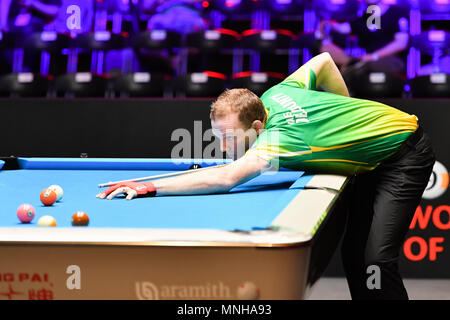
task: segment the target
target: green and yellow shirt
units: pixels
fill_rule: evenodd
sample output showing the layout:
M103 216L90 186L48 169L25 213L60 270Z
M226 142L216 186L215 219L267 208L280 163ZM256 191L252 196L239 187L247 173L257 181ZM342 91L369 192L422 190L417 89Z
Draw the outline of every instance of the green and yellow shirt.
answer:
M316 91L316 76L311 69L308 79L303 83L289 77L279 84L274 86L265 92L261 97L268 116L265 129L259 136L247 154L256 154L276 166L290 169L351 175L371 170L377 167L381 161L394 154L398 148L418 127L418 120L416 116L408 114L394 108L378 102L342 96L326 92Z

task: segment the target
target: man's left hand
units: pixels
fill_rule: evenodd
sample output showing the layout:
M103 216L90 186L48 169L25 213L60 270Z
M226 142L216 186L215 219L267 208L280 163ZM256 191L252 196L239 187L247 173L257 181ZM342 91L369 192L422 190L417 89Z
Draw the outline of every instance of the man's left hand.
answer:
M156 189L153 184L154 183L148 182L143 183L129 182L120 183L115 185L111 187L105 191L100 193L95 197L102 199L104 199L107 195L107 199L110 200L116 196L120 194L127 194L126 200L130 200L139 195L147 195L152 196L156 195Z

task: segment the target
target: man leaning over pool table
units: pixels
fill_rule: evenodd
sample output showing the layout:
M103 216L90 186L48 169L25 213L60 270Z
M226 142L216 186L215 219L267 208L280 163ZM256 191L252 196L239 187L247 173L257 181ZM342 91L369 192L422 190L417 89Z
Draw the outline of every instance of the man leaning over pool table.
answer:
M268 169L281 167L296 170L352 176L352 201L349 205L349 216L341 250L344 267L352 299L409 299L398 270L399 251L414 213L431 174L435 159L429 138L419 125L417 117L378 102L349 97L346 85L331 56L326 52L314 57L280 83L267 90L260 98L247 89L233 89L224 91L212 105L210 115L213 132L221 140L221 147L234 161L228 165L179 176L142 183L118 183L96 197L111 199L119 194L127 194L126 199L130 200L139 195L154 196L203 194L225 192L257 176ZM366 285L368 275L366 271L369 265L379 266L381 273L381 288L369 290ZM245 150L241 157L239 150ZM316 91L320 87L325 91Z

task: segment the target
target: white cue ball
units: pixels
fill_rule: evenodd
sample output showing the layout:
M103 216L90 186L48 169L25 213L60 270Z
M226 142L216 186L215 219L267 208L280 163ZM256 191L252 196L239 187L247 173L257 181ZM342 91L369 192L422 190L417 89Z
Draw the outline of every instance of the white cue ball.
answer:
M63 196L63 189L58 185L51 185L48 189L52 190L57 194L57 198L56 201L60 201Z

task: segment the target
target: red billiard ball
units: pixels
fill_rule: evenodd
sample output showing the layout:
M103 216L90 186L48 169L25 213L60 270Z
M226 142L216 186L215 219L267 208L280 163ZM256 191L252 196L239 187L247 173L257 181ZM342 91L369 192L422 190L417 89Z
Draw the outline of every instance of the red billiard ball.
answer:
M32 221L35 215L35 211L34 207L28 204L23 204L19 206L17 210L17 215L19 219L22 223L28 223Z
M85 212L79 211L72 216L72 225L75 226L87 226L89 223L89 219L88 215Z
M40 199L42 203L46 206L50 206L54 204L56 202L57 196L56 192L50 189L45 189L41 192L40 197Z

